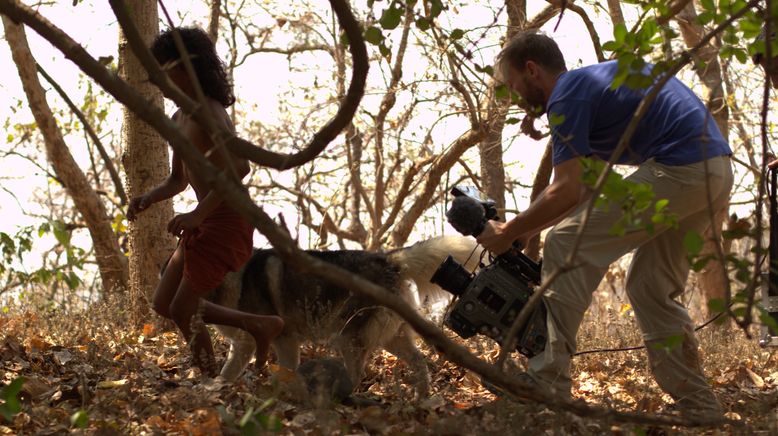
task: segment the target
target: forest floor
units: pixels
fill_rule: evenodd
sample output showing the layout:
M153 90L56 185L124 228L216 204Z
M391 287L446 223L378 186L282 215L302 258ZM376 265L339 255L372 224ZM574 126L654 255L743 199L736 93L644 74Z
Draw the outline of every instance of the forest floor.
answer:
M419 341L432 372L432 392L425 398L414 398L412 389L406 384L408 365L386 352L374 353L364 378L356 389L360 397L374 400L367 405L313 408L299 391L291 388L295 375L270 362L260 373L250 366L235 384L202 377L192 367L187 349L174 331L160 331L151 323L135 332L114 307L103 303L79 315L42 314L13 309L0 316L0 414L0 434L132 434L216 435L221 434L282 434L305 435L354 434L480 434L518 435L525 434L778 434L778 349L762 349L740 331L712 326L699 332L705 372L731 418L742 424L711 428L652 428L553 411L536 404L521 404L496 397L481 386L478 376L447 361ZM574 397L593 405L617 410L655 414L672 402L652 380L643 351L586 354L573 360ZM579 336L579 349L607 348L641 344L628 307L589 314ZM467 342L475 354L492 361L500 350L483 340ZM309 346L302 351L303 360L322 355L324 348ZM224 341L215 334L217 357L223 359L228 348Z

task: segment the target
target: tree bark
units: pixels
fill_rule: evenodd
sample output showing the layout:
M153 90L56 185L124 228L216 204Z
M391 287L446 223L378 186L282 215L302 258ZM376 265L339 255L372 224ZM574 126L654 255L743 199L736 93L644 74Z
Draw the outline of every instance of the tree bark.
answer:
M481 183L486 195L494 201L498 210L505 210L505 172L503 158L502 135L509 106L510 100L499 101L495 96L495 89L500 84L493 80L488 90L486 114L486 132L484 140L479 143L480 169ZM526 0L505 0L508 17L508 25L505 38L506 44L516 34L525 28L527 22L526 11ZM505 219L504 213L500 216Z
M56 175L60 179L78 211L83 217L92 240L97 264L106 294L122 292L127 288L127 261L119 246L118 239L111 226L112 218L108 216L104 205L71 154L47 102L37 74L36 62L30 51L23 26L16 24L6 16L2 18L8 42L31 110L43 136L47 158Z
M208 27L208 33L211 40L216 43L218 39L219 23L221 8L221 0L212 0L211 3L209 20Z
M623 14L621 9L619 0L607 0L609 14L614 28L619 24L626 25Z
M159 271L174 248L174 238L165 230L173 215L172 201L168 200L151 207L130 224L129 231L129 282L133 318L138 325L149 318L149 299L158 282ZM169 173L169 153L166 144L156 131L125 107L123 117L122 142L124 152L122 159L125 170L128 196L132 197L141 195L161 183ZM123 33L119 35L119 75L144 97L158 107L163 107L162 96L158 89L150 83L145 70L130 48ZM158 33L158 16L157 5L154 0L137 0L129 10L147 46Z

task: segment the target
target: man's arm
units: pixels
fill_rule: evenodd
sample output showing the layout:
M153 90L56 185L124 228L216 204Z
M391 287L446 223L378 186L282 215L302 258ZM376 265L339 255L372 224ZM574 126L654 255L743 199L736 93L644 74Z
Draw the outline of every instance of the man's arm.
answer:
M581 180L582 174L582 166L579 158L574 158L565 161L554 167L554 180L528 208L506 223L501 223L494 221L489 221L477 239L482 245L491 251L499 254L508 250L516 239L535 234L556 223L569 214L571 210L579 204L584 197L585 188Z

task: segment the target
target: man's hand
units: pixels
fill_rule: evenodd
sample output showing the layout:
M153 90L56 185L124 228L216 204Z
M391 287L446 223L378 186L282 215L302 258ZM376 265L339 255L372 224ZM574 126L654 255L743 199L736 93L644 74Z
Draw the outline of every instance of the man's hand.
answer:
M204 218L196 210L191 212L186 213L175 216L168 224L167 230L175 236L181 236L186 231L190 231L195 229L203 222Z
M498 255L506 252L513 247L512 246L514 240L507 232L506 224L498 221L488 220L485 224L482 232L477 236L476 240L488 250Z
M128 220L132 221L136 219L139 213L144 211L152 204L148 196L145 194L140 196L132 198L129 203L126 215Z

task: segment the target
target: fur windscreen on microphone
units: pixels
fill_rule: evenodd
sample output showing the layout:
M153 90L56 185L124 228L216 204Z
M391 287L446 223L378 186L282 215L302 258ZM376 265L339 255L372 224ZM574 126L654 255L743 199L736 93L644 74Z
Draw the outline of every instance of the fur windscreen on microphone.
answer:
M483 230L486 219L483 205L477 200L471 197L464 195L454 197L450 209L445 213L449 223L460 233L467 236L478 236Z

